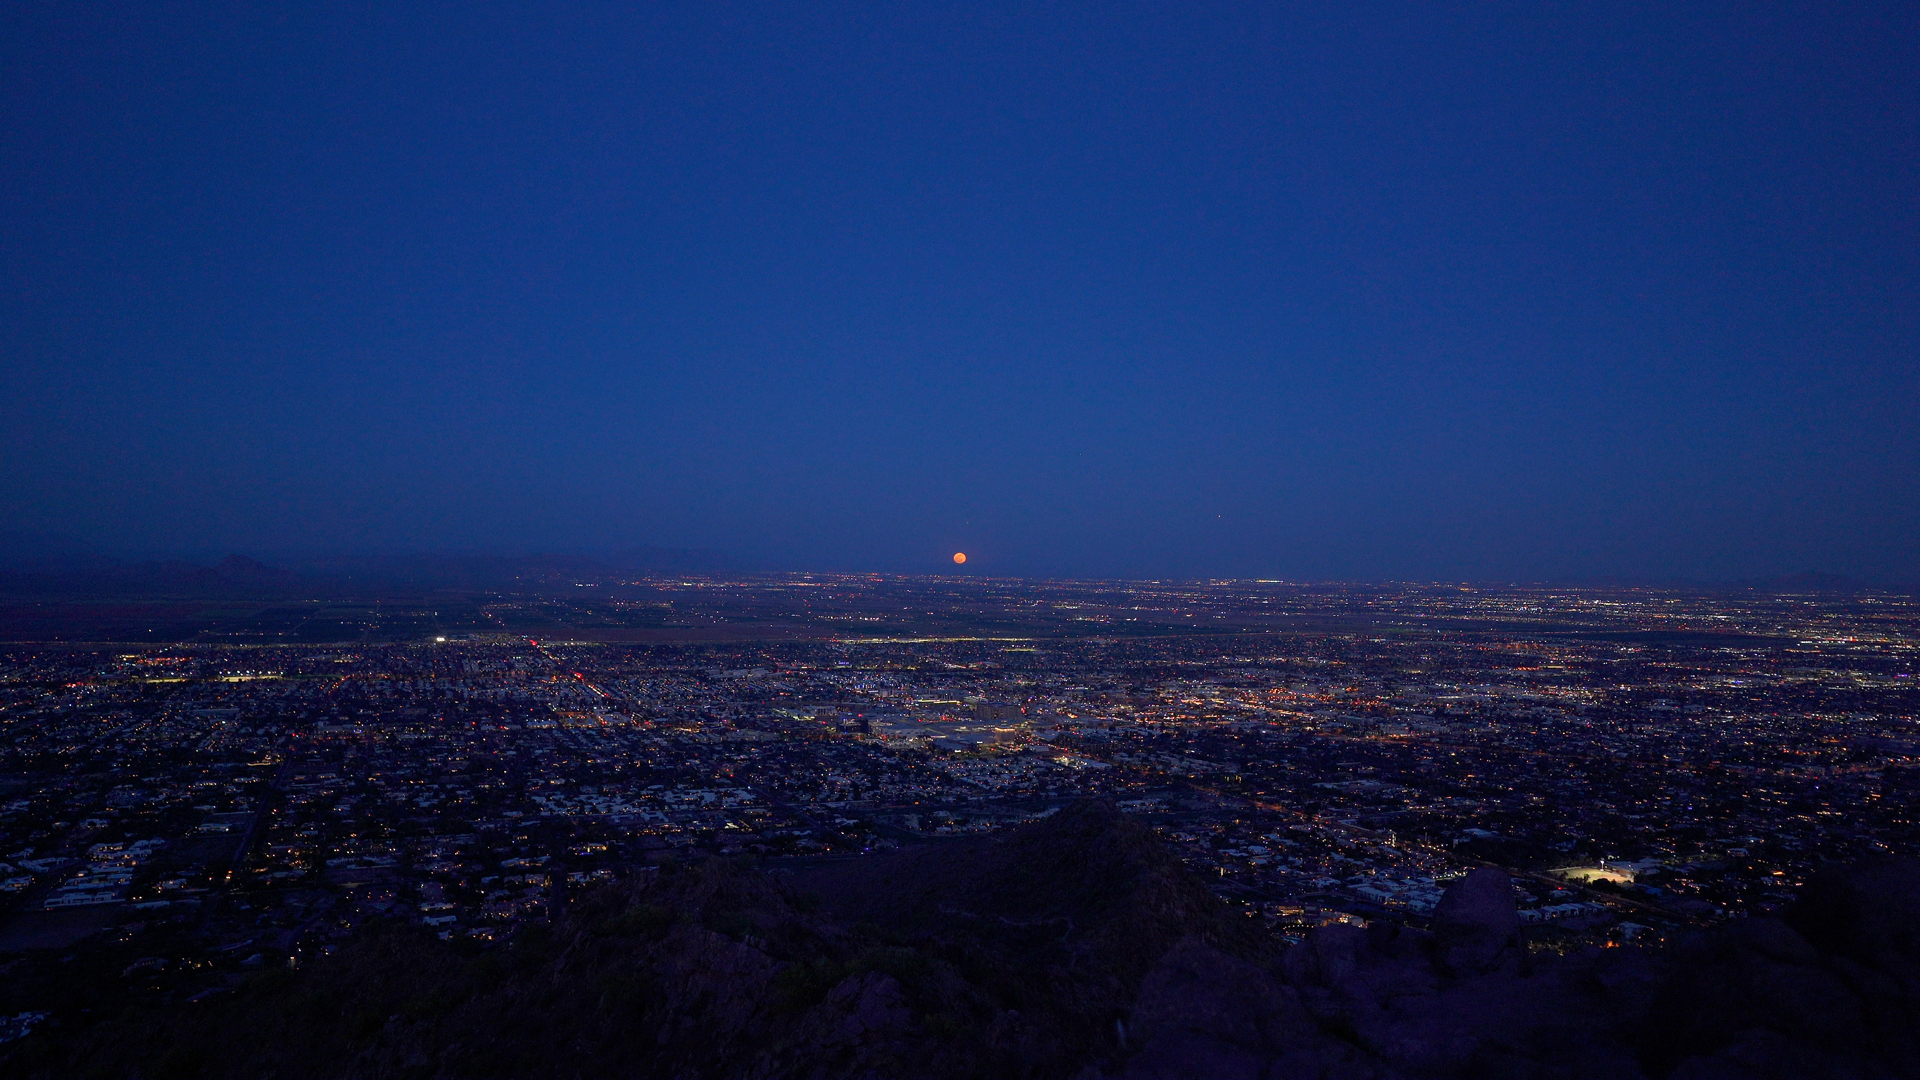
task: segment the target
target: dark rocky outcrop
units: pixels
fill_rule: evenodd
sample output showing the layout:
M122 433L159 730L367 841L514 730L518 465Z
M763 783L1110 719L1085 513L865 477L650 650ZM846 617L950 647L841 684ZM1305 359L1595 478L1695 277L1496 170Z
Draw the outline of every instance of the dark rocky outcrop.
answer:
M1895 1078L1920 1074L1920 863L1890 860L1831 869L1815 879L1785 921L1757 917L1694 936L1665 953L1623 948L1527 958L1509 878L1497 870L1479 870L1451 886L1433 915L1431 932L1333 924L1317 929L1270 971L1185 942L1143 980L1133 1019L1143 1043L1123 1075L1130 1077L1522 1077L1729 1080L1733 1078Z
M510 948L468 954L407 927L355 944L309 970L260 978L223 1001L117 1020L61 1045L45 1040L1 1063L18 1075L365 1077L889 1077L1068 1076L1123 1067L1131 1048L1125 1029L1143 980L1186 938L1256 976L1276 959L1269 945L1215 900L1141 824L1103 804L1085 803L1009 835L844 864L801 880L722 860L691 868L666 867L588 896L546 932L522 935Z
M1497 869L1481 867L1448 887L1432 915L1435 955L1444 971L1455 974L1482 973L1519 963L1525 951L1521 933L1522 928L1509 875Z
M1906 858L1830 867L1814 878L1784 920L1757 917L1685 942L1668 961L1669 976L1639 1036L1640 1047L1651 1069L1691 1080L1725 1077L1887 1077L1920 1075L1920 863Z
M1366 1076L1372 1072L1357 1047L1324 1034L1294 988L1284 984L1262 967L1190 938L1179 942L1144 979L1127 1024L1129 1043L1136 1048L1122 1074L1128 1080L1250 1080L1273 1076L1315 1075Z
M1915 1075L1920 999L1916 864L1891 860L1821 874L1786 920L1742 920L1663 952L1620 949L1526 956L1506 875L1480 870L1450 887L1427 930L1328 924L1284 952L1212 898L1142 826L1103 804L1085 803L1011 834L843 863L796 878L725 862L660 870L586 896L550 928L493 951L463 951L405 927L357 943L306 971L261 976L228 997L30 1037L0 1049L0 1071L11 1076L366 1078L516 1077L855 1078L1029 1077L1068 1080L1416 1080L1447 1078L1714 1080L1744 1076L1879 1080Z

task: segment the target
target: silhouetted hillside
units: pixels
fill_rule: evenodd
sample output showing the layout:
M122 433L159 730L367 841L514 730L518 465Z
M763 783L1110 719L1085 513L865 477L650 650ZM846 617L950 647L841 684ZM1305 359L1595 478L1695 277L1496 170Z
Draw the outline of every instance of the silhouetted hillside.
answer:
M27 1075L365 1077L456 1076L900 1076L904 1077L1065 1076L1124 1056L1122 1023L1143 976L1186 934L1271 961L1142 826L1105 807L1088 803L1011 836L942 848L936 868L923 851L861 871L849 884L890 886L924 873L919 886L868 906L878 920L849 923L783 876L720 861L689 869L668 867L600 891L570 908L550 931L499 950L474 954L405 927L359 943L303 972L258 977L225 1001L123 1019L13 1066Z
M1330 925L1284 952L1211 897L1143 827L1102 803L1082 803L1009 835L827 866L795 877L724 862L658 869L588 895L546 929L484 953L402 926L360 941L302 971L260 975L223 998L120 1017L86 1031L35 1033L0 1058L8 1075L44 1077L674 1077L857 1077L1262 1078L1553 1077L1557 1078L1894 1077L1911 1075L1920 1010L1920 949L1914 928L1920 871L1911 861L1837 869L1812 885L1789 921L1752 919L1688 942L1668 956L1621 948L1563 956L1527 953L1505 875L1482 869L1451 886L1427 930Z

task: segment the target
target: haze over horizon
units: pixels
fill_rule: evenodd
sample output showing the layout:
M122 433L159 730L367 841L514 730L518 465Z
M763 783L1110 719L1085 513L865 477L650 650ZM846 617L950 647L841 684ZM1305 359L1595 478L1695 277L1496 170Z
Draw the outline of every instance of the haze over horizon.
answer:
M592 549L546 547L330 549L300 548L243 552L213 547L178 549L100 549L71 536L0 531L0 578L33 594L194 591L204 585L277 596L355 587L353 582L385 588L541 591L559 586L567 573L594 585L687 577L743 580L795 576L922 578L958 583L967 578L999 581L1117 583L1232 581L1328 589L1387 587L1532 587L1693 589L1714 592L1728 589L1779 592L1920 592L1920 582L1890 578L1863 579L1809 568L1790 573L1739 578L1704 578L1598 575L1443 577L1284 577L1224 574L1028 573L980 569L970 556L964 563L908 568L843 565L796 566L776 561L758 561L735 552L647 545Z
M76 4L0 14L0 357L0 531L64 535L112 552L606 551L648 545L722 552L753 568L951 573L956 550L979 575L1443 580L1614 577L1721 581L1818 571L1895 584L1920 581L1920 136L1920 17L1911 6L1608 8L1219 5L1206 8L858 5L475 6L457 20L419 4L291 10Z

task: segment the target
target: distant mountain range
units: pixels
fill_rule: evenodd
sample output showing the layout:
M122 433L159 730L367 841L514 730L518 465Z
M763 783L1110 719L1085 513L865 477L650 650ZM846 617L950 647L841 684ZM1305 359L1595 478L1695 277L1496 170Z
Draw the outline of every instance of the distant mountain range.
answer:
M708 551L650 546L641 546L602 554L531 554L521 555L424 553L386 556L321 558L305 564L310 573L342 581L369 581L418 590L457 589L509 589L668 574L717 575L740 570L724 555Z
M664 575L724 576L779 569L747 565L716 551L643 545L612 551L580 553L434 553L307 555L276 557L272 564L238 553L207 563L177 557L159 558L105 554L70 536L0 530L0 595L78 597L158 596L275 598L323 598L453 590L514 592ZM1595 588L1664 588L1703 592L1749 592L1841 595L1885 591L1920 594L1920 582L1880 586L1840 574L1809 571L1787 576L1718 580L1569 575L1543 584Z
M714 552L645 545L599 554L459 554L425 553L294 557L277 566L236 553L209 564L177 559L114 558L60 537L0 532L0 594L19 596L102 597L141 596L280 598L297 596L311 598L444 590L531 591L583 581L602 582L628 577L739 572L730 559Z

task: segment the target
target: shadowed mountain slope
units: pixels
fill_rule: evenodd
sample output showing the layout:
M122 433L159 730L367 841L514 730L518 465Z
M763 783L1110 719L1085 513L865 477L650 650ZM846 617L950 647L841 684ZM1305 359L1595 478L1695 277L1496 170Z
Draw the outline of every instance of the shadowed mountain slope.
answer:
M1621 948L1564 956L1526 952L1504 873L1483 869L1452 885L1428 930L1328 925L1286 950L1215 900L1140 823L1096 801L1008 833L772 875L740 862L661 867L584 896L550 926L484 952L397 925L298 971L264 974L209 1002L158 1007L84 1028L50 1029L0 1049L0 1073L22 1077L527 1078L1027 1078L1163 1080L1368 1080L1487 1077L1631 1080L1801 1076L1882 1080L1911 1075L1920 1016L1920 953L1913 931L1920 868L1908 861L1835 868L1813 884L1789 920L1750 919L1662 953Z

